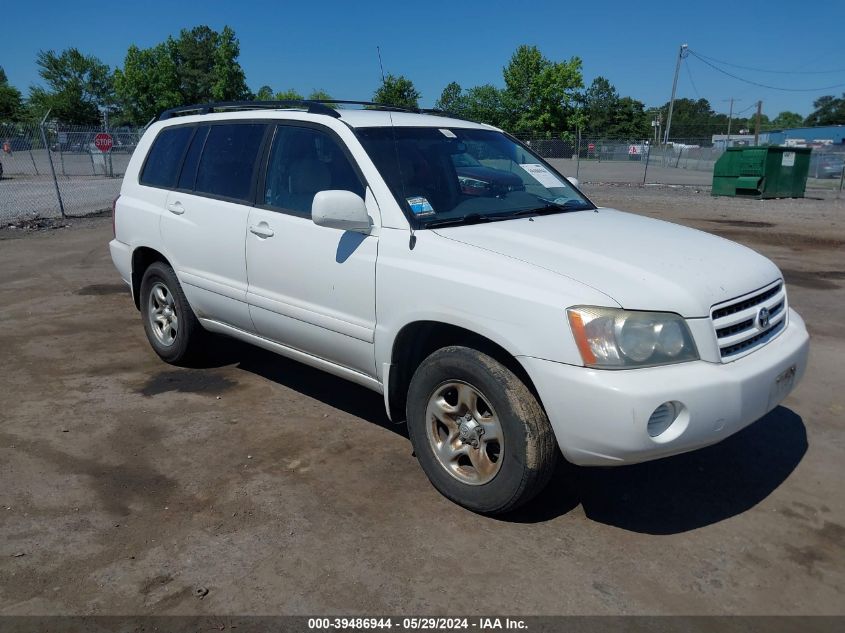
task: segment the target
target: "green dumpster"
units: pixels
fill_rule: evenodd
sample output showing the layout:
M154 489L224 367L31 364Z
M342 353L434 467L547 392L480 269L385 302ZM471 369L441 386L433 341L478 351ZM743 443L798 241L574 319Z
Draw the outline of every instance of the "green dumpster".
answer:
M810 158L811 148L773 147L729 147L717 161L714 167L712 196L742 196L760 198L793 198L804 197Z

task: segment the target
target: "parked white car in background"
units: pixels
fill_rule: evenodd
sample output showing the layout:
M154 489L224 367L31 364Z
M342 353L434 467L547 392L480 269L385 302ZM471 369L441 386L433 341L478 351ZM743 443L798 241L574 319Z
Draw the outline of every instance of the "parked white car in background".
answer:
M789 307L783 277L773 262L742 246L700 231L596 206L532 150L494 127L436 115L305 102L275 109L184 109L168 112L149 128L131 158L115 208L112 259L131 290L152 348L167 362L180 363L202 349L205 331L229 335L383 392L388 413L395 422L406 420L416 456L432 483L447 497L477 512L504 512L525 503L546 484L561 453L573 464L617 466L668 456L718 442L768 413L793 389L807 365L808 337L802 318Z

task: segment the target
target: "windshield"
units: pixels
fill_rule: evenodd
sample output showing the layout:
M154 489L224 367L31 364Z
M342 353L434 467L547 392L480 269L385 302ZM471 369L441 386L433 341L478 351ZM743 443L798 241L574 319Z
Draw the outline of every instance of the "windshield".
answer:
M409 218L413 218L418 228L443 225L498 220L536 213L553 213L596 208L541 158L500 132L489 130L450 128L377 127L356 129L359 139Z

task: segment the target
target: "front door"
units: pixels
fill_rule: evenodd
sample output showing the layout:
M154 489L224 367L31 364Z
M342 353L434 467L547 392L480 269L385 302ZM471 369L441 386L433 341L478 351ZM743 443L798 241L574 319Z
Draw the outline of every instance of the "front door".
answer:
M341 140L329 130L321 127L281 124L276 127L269 153L267 168L256 206L250 211L246 243L248 282L247 302L258 334L279 343L371 376L375 376L374 341L375 319L375 271L378 237L319 226L311 221L311 206L315 193L325 190L348 190L364 197L371 217L379 218L376 202L353 163Z

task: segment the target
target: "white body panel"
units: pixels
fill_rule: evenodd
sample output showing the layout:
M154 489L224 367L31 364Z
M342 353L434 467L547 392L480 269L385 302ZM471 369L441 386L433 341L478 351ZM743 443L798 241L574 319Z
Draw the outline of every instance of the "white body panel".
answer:
M707 317L712 305L764 286L781 277L778 269L768 260L754 251L714 235L671 223L609 209L601 208L595 211L552 215L506 222L436 229L441 235L567 276L607 293L625 309L675 312L687 318Z
M161 244L170 255L168 259L180 279L186 296L198 317L209 317L248 331L254 331L246 301L247 279L245 248L246 231L250 208L240 204L173 191L168 194L160 224ZM177 209L181 212L177 215L170 209Z
M250 271L248 297L253 322L259 335L371 376L376 376L373 343L376 320L375 303L376 258L379 237L319 226L309 219L253 207L249 217L250 230L246 242L247 264ZM379 215L374 200L368 195L370 217ZM253 233L253 228L270 230L274 235L264 237Z
M489 339L517 358L534 384L564 453L574 463L611 465L662 457L716 442L762 416L784 398L804 373L809 340L801 318L789 308L784 327L772 340L734 361L724 363L710 313L714 306L776 283L783 277L771 261L742 246L702 232L609 209L515 219L502 222L417 231L412 242L408 219L350 128L387 125L492 128L441 117L371 111L345 111L341 119L301 112L268 111L179 117L179 123L250 118L296 120L322 124L339 135L367 182L366 208L372 225L368 235L316 225L307 218L138 185L138 173L154 136L167 122L155 123L140 142L127 170L116 212L116 237L110 251L122 279L132 284L132 255L139 246L157 251L172 264L204 326L326 370L383 393L391 370L396 338L404 327L422 320L454 325ZM566 308L579 304L677 313L686 319L701 360L660 367L618 371L585 369L567 321ZM683 402L685 417L672 433L651 439L644 426L654 408L666 401ZM775 389L777 378L793 369L794 380ZM166 208L179 201L185 212L176 215Z

